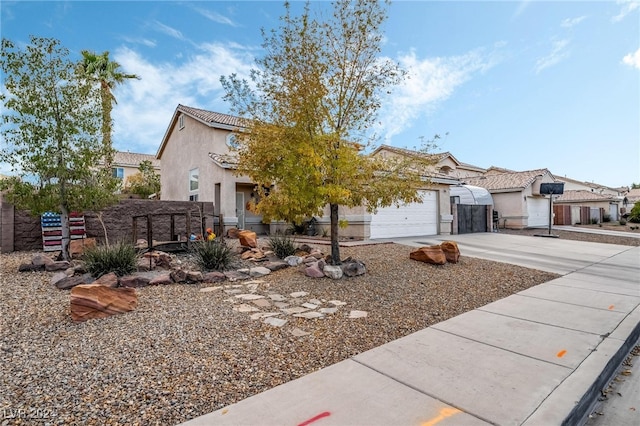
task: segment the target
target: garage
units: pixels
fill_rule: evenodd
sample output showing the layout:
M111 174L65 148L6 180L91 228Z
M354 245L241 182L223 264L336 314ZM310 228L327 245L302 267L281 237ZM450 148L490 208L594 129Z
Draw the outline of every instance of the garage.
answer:
M423 201L422 203L413 203L401 205L399 208L394 205L387 207L378 209L377 213L371 216L370 231L370 239L382 238L405 237L423 235L437 235L438 231L438 202L437 191L420 191Z
M527 197L527 204L528 218L527 227L548 227L549 223L549 200L546 198L537 198Z

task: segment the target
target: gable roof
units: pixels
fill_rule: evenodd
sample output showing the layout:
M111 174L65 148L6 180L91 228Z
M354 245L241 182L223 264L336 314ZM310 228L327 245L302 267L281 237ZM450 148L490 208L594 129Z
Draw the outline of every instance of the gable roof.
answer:
M565 176L563 177L557 177L557 180L565 182L570 182L580 184L585 186L596 190L605 189L612 191L619 192L623 192L622 189L624 188L614 188L603 185L598 184L593 182L581 181L569 178Z
M448 152L438 153L426 153L409 149L396 147L384 144L382 144L373 151L371 155L375 155L381 151L386 150L401 155L412 156L416 157L417 156L435 160L436 161L440 161L445 158L449 157L457 164L461 164L452 154Z
M133 167L138 168L140 164L144 161L150 161L153 167L159 169L161 165L159 160L153 155L120 151L115 151L113 159L112 164L119 166Z
M470 185L482 187L492 191L497 191L522 190L535 182L536 178L548 174L554 177L546 168L519 172L510 171L506 172L498 172L495 167L493 171L482 176L474 177L468 177L464 179L465 183Z
M610 201L615 200L618 198L610 194L602 194L593 192L586 190L568 190L561 194L555 199L555 203L570 202L577 202L600 201Z
M159 148L155 156L156 158L160 159L172 130L176 125L178 118L183 113L209 127L233 131L243 127L243 119L235 116L182 105L178 104L176 108L162 140Z

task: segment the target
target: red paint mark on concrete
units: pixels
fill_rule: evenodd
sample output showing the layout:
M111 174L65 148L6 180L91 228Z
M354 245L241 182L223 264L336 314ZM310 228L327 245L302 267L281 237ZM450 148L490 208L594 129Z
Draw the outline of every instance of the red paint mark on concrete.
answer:
M609 310L613 310L614 309L614 305L610 305L608 308Z
M331 413L327 411L319 414L299 424L298 426L306 426L312 423L325 417L327 417L331 415Z
M561 358L568 352L565 350L561 350L561 351L557 353L557 357L560 358Z

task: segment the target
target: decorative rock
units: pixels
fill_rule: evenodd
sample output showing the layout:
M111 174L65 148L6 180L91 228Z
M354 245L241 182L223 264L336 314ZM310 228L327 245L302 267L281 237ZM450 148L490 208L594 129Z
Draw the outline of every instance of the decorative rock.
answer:
M308 332L306 332L298 328L293 328L295 329L291 330L291 334L295 336L296 337L301 337L311 334Z
M295 317L298 317L307 319L311 319L324 318L324 314L323 314L319 312L311 311L313 312L306 312L292 315Z
M290 297L294 298L298 298L307 296L309 293L305 291L300 291L296 292L290 293Z
M204 277L201 271L187 271L187 275L186 280L189 282L195 283L203 281Z
M97 285L80 285L75 287L71 291L71 299L70 308L72 320L76 322L85 321L90 319L105 318L109 316L134 310L137 306L137 294L135 290L131 288L113 288Z
M155 261L153 257L149 257L147 258L142 258L138 260L137 265L137 271L142 272L144 272L152 270L155 268Z
M272 306L271 302L266 299L258 299L252 301L253 304L261 308L267 308Z
M257 248L257 235L254 231L243 230L238 233L238 237L240 241L240 245L253 248Z
M39 265L31 263L23 263L25 264L20 264L18 270L20 272L27 272L44 271L45 269L45 265Z
M287 300L286 297L283 296L279 294L269 294L268 297L272 300L278 302L283 302Z
M50 282L51 285L55 285L60 281L63 279L67 278L67 274L63 272L59 272L57 273L56 273L51 277Z
M284 319L272 317L268 317L263 320L264 323L268 324L273 326L280 327L284 326L288 321Z
M308 309L307 308L299 307L294 307L292 308L287 308L281 309L282 312L288 315L300 314L301 313L308 311Z
M315 309L319 306L317 304L309 303L304 303L300 306L310 309Z
M86 274L81 276L76 276L66 277L56 282L56 286L58 289L65 290L73 288L79 285L85 284L89 284L94 281L90 274Z
M284 260L288 265L294 267L299 265L302 264L303 260L303 258L299 256L287 256Z
M203 277L203 282L208 283L214 283L221 282L226 280L226 276L223 273L215 271L213 272L209 272L204 274Z
M186 282L187 278L187 273L186 271L179 268L175 269L174 269L170 272L170 276L174 283L182 283Z
M340 266L329 265L325 265L323 269L323 271L324 275L334 280L341 279L343 275L343 272Z
M272 313L256 312L258 313L251 314L250 317L253 321L254 320L280 315L280 313Z
M251 268L249 269L249 273L250 277L258 278L261 277L271 274L271 270L265 267L254 267L256 268Z
M343 306L347 304L347 303L342 301L336 300L330 300L328 303L334 306Z
M367 317L368 313L366 311L352 310L347 318L354 319Z
M225 271L224 274L226 278L230 281L246 280L250 278L250 276L246 274L242 273L238 271Z
M144 287L148 286L150 282L150 278L145 276L139 275L128 275L120 278L120 286L128 288L137 288Z
M308 253L310 253L315 250L313 248L307 244L303 244L298 247L298 250Z
M445 255L447 262L454 263L458 262L460 256L460 252L456 242L454 241L444 241L440 246Z
M78 258L82 256L87 249L94 248L98 245L95 238L85 238L81 239L71 240L69 244L69 253L72 259Z
M324 258L324 254L320 251L316 249L313 249L309 254L309 256L319 260Z
M234 306L232 309L237 312L242 312L242 313L259 311L259 309L250 305L246 304L241 304L237 306Z
M237 239L240 231L236 228L230 228L227 232L227 236L228 238Z
M286 262L282 261L277 260L279 261L270 261L264 264L264 267L267 268L271 271L275 271L287 268L290 265Z
M45 264L45 270L48 272L63 271L71 267L71 266L70 262L66 261L55 261L57 262L53 262Z
M114 288L118 287L118 278L116 274L112 272L107 274L103 275L94 281L93 285L101 285L107 287Z
M353 261L353 260L346 263L342 263L341 267L343 274L349 277L353 277L366 274L366 268L363 262L359 261Z
M255 294L239 294L234 297L241 299L242 300L251 300L264 299L264 296Z
M37 254L33 256L31 263L34 265L41 266L43 267L54 262L50 257L43 254Z
M149 281L149 285L151 286L160 285L166 285L173 284L174 282L171 277L170 273L162 273L153 278Z
M319 311L320 313L325 314L333 314L337 312L337 308L335 307L331 308L320 308Z
M198 291L205 293L208 292L212 292L217 291L223 288L221 287L223 286L216 286L214 287L208 287L202 288Z
M305 268L305 275L309 277L316 278L322 278L325 276L324 272L320 269L319 264L319 262L314 262Z
M432 246L422 247L410 253L410 259L411 259L431 264L440 265L444 265L446 262L446 258L444 253L440 246Z
M287 303L276 301L272 304L278 308L281 309L289 307L290 305Z

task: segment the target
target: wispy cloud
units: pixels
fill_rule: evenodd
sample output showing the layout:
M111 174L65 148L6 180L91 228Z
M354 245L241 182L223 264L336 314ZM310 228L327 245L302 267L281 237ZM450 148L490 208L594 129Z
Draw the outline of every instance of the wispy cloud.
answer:
M186 37L182 34L182 32L169 26L162 23L156 20L154 23L155 29L169 36L177 39L180 40L186 41Z
M512 19L516 19L517 18L524 12L529 5L531 1L532 0L524 0L519 3L517 8L512 17Z
M564 19L561 24L561 27L566 28L571 28L577 25L587 18L585 17L587 16L580 16L580 17Z
M612 17L612 22L618 22L624 19L628 15L635 10L640 8L640 0L617 0L616 3L621 6L619 14Z
M498 56L494 53L487 53L482 49L477 49L460 56L419 59L413 51L398 58L400 65L408 71L408 77L399 88L395 91L388 104L384 105L380 115L382 122L378 131L382 133L386 140L400 133L416 120L433 110L442 102L449 98L457 88L472 78L475 74L487 71L499 62Z
M239 25L229 18L223 15L216 12L196 7L192 8L198 13L210 20L214 22L235 27Z
M235 73L242 78L248 78L253 61L251 51L246 49L234 49L219 43L211 43L198 46L198 52L179 64L167 63L153 63L130 48L120 48L115 51L114 58L127 72L139 75L142 79L129 81L114 90L119 103L114 108L114 146L118 149L130 149L137 152L154 154L158 148L173 112L179 103L191 106L223 112L227 111L228 107L222 100L223 93L219 80L220 76Z
M540 58L536 61L535 69L536 75L542 71L559 63L563 60L569 56L568 46L570 41L567 39L562 39L560 40L554 40L552 43L552 49L551 53L545 56Z
M626 55L625 55L622 61L625 64L631 66L640 70L640 48L633 53L630 53Z
M124 36L126 37L122 37L122 40L126 41L127 43L134 44L140 44L149 47L156 47L157 44L155 40L152 40L144 38L135 38Z

